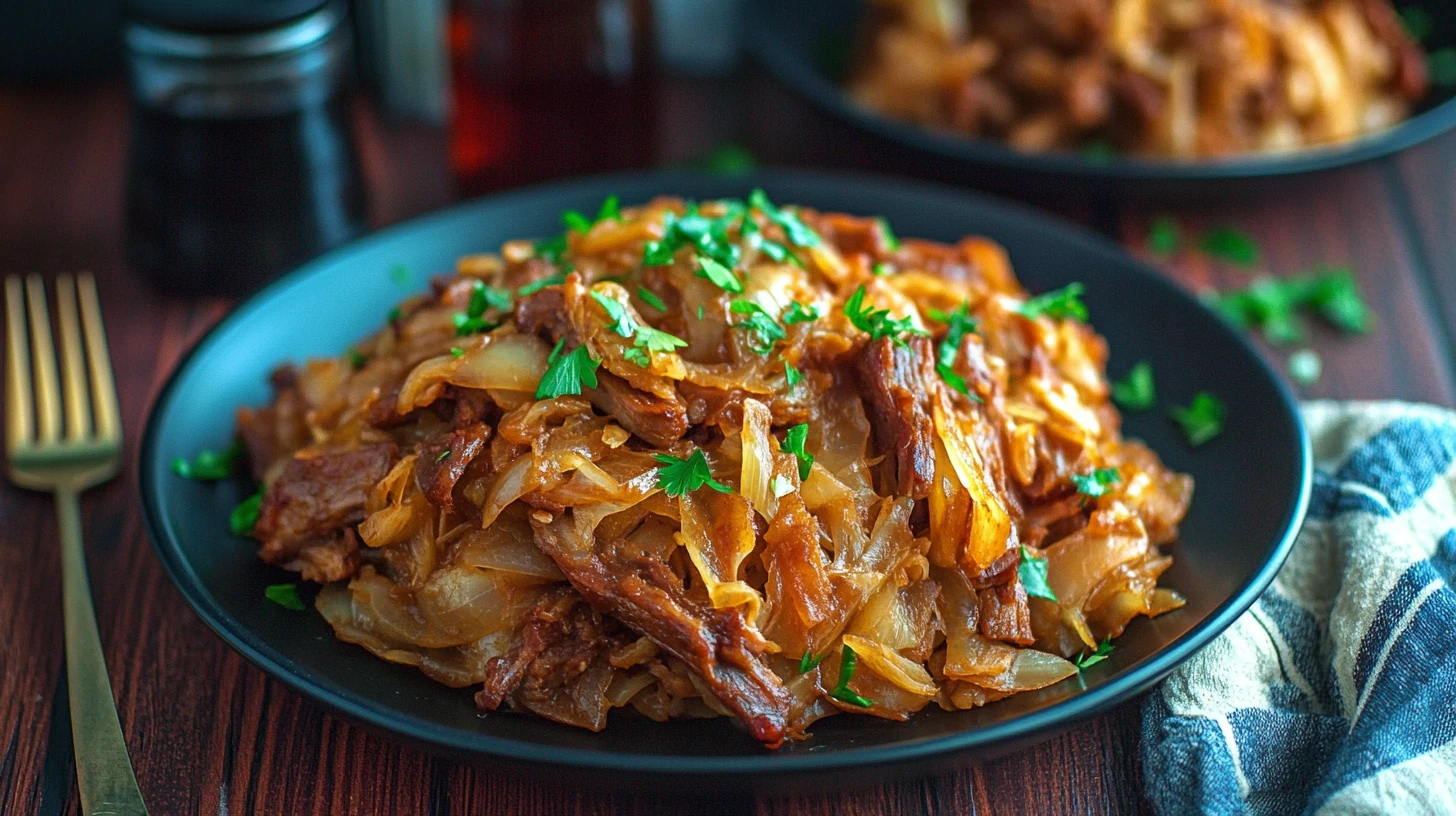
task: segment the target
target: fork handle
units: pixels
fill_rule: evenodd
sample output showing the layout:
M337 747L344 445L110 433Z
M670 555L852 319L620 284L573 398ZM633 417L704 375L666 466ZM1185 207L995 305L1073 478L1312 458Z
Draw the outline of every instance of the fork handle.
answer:
M84 554L78 492L62 488L55 495L61 542L65 648L73 745L82 813L86 816L146 816L147 812L131 765L112 694L95 615Z

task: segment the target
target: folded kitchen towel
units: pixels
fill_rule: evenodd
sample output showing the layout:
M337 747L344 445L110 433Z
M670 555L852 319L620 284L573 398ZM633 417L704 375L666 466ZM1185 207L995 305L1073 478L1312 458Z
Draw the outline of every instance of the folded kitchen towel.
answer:
M1310 403L1303 409L1313 444L1315 470L1309 515L1287 562L1262 598L1218 639L1174 672L1145 702L1143 753L1146 793L1159 814L1456 814L1456 577L1456 414L1430 407L1391 403Z

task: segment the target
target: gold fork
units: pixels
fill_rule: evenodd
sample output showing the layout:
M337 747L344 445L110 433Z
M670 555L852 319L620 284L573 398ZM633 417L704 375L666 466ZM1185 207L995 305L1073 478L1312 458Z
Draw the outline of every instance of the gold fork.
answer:
M17 486L54 493L61 539L65 648L73 742L82 812L88 816L143 816L147 813L130 763L104 661L90 590L82 541L79 493L115 476L119 465L122 433L118 405L94 280L88 273L75 280L65 274L56 281L64 398L58 392L58 375L43 281L36 275L28 276L23 289L18 276L5 278L8 338L7 373L7 438L10 478ZM29 343L26 334L26 310L29 315Z

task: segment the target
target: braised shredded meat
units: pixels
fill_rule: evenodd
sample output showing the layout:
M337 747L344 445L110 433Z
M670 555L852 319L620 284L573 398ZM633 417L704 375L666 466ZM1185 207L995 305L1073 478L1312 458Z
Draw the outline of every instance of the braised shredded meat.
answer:
M1177 609L1182 599L1156 583L1193 492L1190 478L1167 470L1151 450L1121 437L1105 374L1106 343L1073 314L1032 310L1000 247L977 237L950 244L897 238L883 221L774 205L758 192L751 199L692 203L670 198L579 220L556 241L507 243L498 254L467 257L346 355L280 370L271 405L239 410L239 434L265 491L254 531L262 558L324 585L314 604L341 638L453 687L474 686L481 710L531 713L597 731L614 708L630 707L652 719L731 716L766 747L805 737L813 721L843 711L902 721L932 702L948 709L975 707L1076 674L1071 658L1118 634L1133 618ZM1058 23L1071 38L1093 22L1075 16Z

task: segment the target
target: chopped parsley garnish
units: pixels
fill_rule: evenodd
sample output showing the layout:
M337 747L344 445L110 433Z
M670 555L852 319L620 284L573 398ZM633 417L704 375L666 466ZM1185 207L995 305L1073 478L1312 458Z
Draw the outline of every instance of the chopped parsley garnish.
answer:
M216 452L209 449L203 449L190 461L182 457L173 458L170 469L177 475L184 478L200 481L215 481L225 479L231 475L235 464L242 451L241 442L235 441L228 447Z
M403 264L394 264L389 271L389 275L392 281L397 284L403 286L408 284L412 276L408 267Z
M460 337L482 332L495 328L497 324L480 317L471 317L464 313L457 313L452 316L452 321L455 331L455 336Z
M1166 258L1178 252L1182 243L1181 229L1177 221L1173 217L1164 215L1157 218L1150 224L1147 240L1147 248L1153 255Z
M897 251L903 246L887 220L883 217L879 217L875 219L879 226L881 235L884 241L887 250L892 251Z
M462 357L465 353L464 349L457 347L452 347L448 350L452 356L457 358Z
M704 311L704 306L701 304L699 304L696 312L698 320L703 320L705 312Z
M732 488L713 479L710 467L702 450L694 449L693 453L683 460L666 454L656 454L654 458L662 465L658 470L658 487L662 489L670 496L680 497L705 486L721 493L732 493Z
M289 610L302 611L306 608L298 593L298 586L294 583L268 585L265 589L265 598L270 601Z
M593 225L593 222L580 212L575 210L569 210L563 213L562 218L563 223L569 230L583 234L589 232Z
M566 235L564 233L553 238L537 242L534 246L535 255L554 264L559 264L568 247Z
M600 206L595 221L600 222L610 219L622 221L623 217L620 210L620 198L615 194L611 194L606 197Z
M791 388L796 386L803 381L803 374L798 368L786 362L784 364L787 383Z
M1269 342L1276 344L1300 342L1304 335L1298 309L1312 311L1339 329L1348 333L1363 333L1369 329L1369 314L1351 270L1346 268L1316 270L1309 274L1282 279L1263 278L1246 288L1209 296L1206 300L1226 319L1242 328L1260 328Z
M730 303L730 313L746 315L743 322L733 324L732 328L740 328L749 331L749 346L756 353L763 355L771 353L775 343L786 336L785 330L762 306L751 301L740 299Z
M451 450L447 448L440 453L437 457L435 461L438 463L444 461L451 456L452 452Z
M663 312L667 312L667 307L663 300L654 293L643 286L637 287L637 294L640 299L649 306Z
M622 220L619 197L615 195L609 195L603 202L598 211L595 219L590 219L578 211L574 210L569 210L563 213L562 220L568 230L583 234L589 232L595 224L610 219Z
M1427 56L1427 71L1433 85L1443 88L1456 87L1456 48L1447 47L1431 51Z
M857 657L855 652L846 644L842 649L840 668L837 685L828 693L830 697L852 705L866 708L875 705L873 701L863 697L850 690L849 685L855 673Z
M637 365L643 368L647 368L650 364L650 356L640 348L633 347L623 350L623 355L624 359Z
M638 325L636 321L621 303L596 291L591 291L590 295L607 313L613 322L608 327L624 338L632 338Z
M1020 561L1018 567L1018 576L1028 595L1034 597L1054 602L1059 600L1047 581L1048 567L1047 559L1034 557L1025 546L1020 545Z
M1318 382L1322 374L1322 362L1318 353L1311 349L1301 349L1290 356L1288 363L1289 371L1291 378L1301 385L1310 386Z
M1088 474L1074 474L1070 477L1078 492L1088 497L1095 498L1105 495L1109 486L1120 481L1120 472L1115 468L1104 468L1095 470Z
M1105 639L1092 654L1082 653L1074 660L1074 664L1079 672L1105 660L1110 654L1114 648L1109 639Z
M1055 319L1064 319L1071 318L1084 322L1088 321L1088 310L1079 298L1085 291L1084 285L1079 282L1075 282L1065 287L1031 298L1023 303L1017 310L1022 316L1033 320L1043 315Z
M753 189L748 200L749 206L760 211L771 221L779 226L783 230L788 241L795 246L804 247L818 246L821 242L820 237L795 214L779 208L770 201L762 189Z
M512 301L509 291L488 286L479 280L475 280L473 285L466 312L453 315L452 320L457 337L494 329L499 323L486 320L483 316L488 309L493 308L503 311L511 309Z
M517 291L517 295L521 297L525 297L535 293L549 286L563 284L565 281L565 274L561 273L556 273L520 287Z
M876 276L884 276L892 274L893 271L887 263L883 262L877 262L872 265L871 270L872 274Z
M361 352L355 349L351 349L348 354L348 358L351 366L354 370L358 370L364 367L368 360L367 356Z
M954 363L959 353L962 342L966 334L975 332L979 322L969 314L969 303L963 303L957 309L949 313L934 310L930 310L930 316L934 319L947 324L948 328L945 336L938 345L936 371L949 386L963 395L972 396L968 385L963 377L954 371Z
M390 323L396 322L402 319L403 315L402 309L399 307L394 307L387 313L387 317Z
M827 653L823 655L815 656L810 651L806 650L802 656L799 666L799 670L800 674L805 674L817 667L827 655Z
M1114 401L1124 409L1138 411L1148 410L1154 406L1156 398L1152 366L1147 360L1137 362L1130 370L1126 378L1111 383L1111 395Z
M1221 432L1226 416L1227 410L1223 402L1210 392L1203 391L1196 394L1188 407L1175 406L1169 410L1169 415L1180 425L1190 446L1198 447L1217 437Z
M699 265L697 273L699 277L704 277L722 289L734 293L742 293L743 285L732 269L707 256L698 257Z
M775 498L781 498L793 492L795 488L792 481L781 475L776 475L771 482L772 490Z
M231 512L229 522L230 531L237 536L247 536L252 532L258 520L264 495L263 489L260 485L256 493L239 503Z
M793 454L798 461L800 481L806 481L809 477L815 457L807 451L805 446L809 429L806 423L788 427L782 448L785 452Z
M1431 34L1434 27L1432 18L1426 10L1417 6L1406 6L1398 10L1401 21L1408 35L1417 42L1424 42Z
M685 246L692 248L697 256L710 259L731 270L740 260L741 248L728 237L728 229L735 220L746 222L747 218L741 202L724 201L725 214L712 220L700 214L695 204L690 203L682 216L668 212L664 217L664 236L661 240L648 242L644 247L643 266L659 266L671 264L678 249Z
M911 318L891 318L888 309L877 309L865 303L866 289L862 283L845 303L842 311L854 326L870 334L873 339L889 337L898 342L904 343L901 335L907 333L926 336L926 331L917 328Z
M686 347L688 343L672 334L644 325L639 325L636 334L636 345L649 351L661 353L672 353L679 348Z
M567 354L563 354L565 337L557 342L548 359L547 369L541 380L535 395L536 400L547 399L569 394L576 395L582 392L583 386L595 389L598 385L596 370L600 365L600 361L592 357L586 346L579 346Z
M613 322L608 326L620 336L634 340L634 344L641 350L663 353L670 353L679 348L688 346L687 342L671 334L639 322L621 302L593 290L590 295L605 310ZM645 355L632 355L627 358L646 368Z
M1259 264L1261 255L1258 245L1246 232L1227 226L1210 229L1200 238L1199 247L1204 253L1215 259L1245 268L1252 268Z
M816 306L806 306L796 301L791 301L782 314L783 324L788 325L803 322L811 322L821 318L821 314Z

